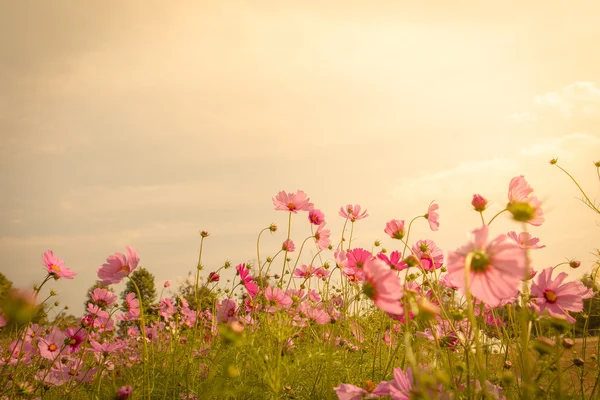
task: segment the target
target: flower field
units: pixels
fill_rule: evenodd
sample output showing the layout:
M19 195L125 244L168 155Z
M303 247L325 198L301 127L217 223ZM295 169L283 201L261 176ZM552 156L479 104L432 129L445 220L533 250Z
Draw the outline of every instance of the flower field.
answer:
M219 269L207 271L201 259L210 241L210 233L201 231L198 265L186 296L164 297L149 305L138 276L144 256L129 246L124 253L111 254L97 270L98 284L89 292L86 312L79 321L55 325L35 322L36 309L53 301L54 293L43 299L40 291L58 279L77 281L76 273L49 249L42 257L45 275L33 290L13 289L2 294L0 350L0 399L376 399L600 399L600 375L597 361L600 351L597 333L590 325L598 290L595 277L600 267L600 255L587 280L575 280L554 270L559 265L580 268L580 261L570 260L544 269L532 269L531 253L543 247L543 238L535 237L532 229L544 223L543 205L523 175L508 181L507 199L493 199L506 207L499 212L489 216L488 199L475 193L471 204L481 223L470 228L470 239L457 249L441 249L434 241L411 233L414 224L423 224L433 231L444 229L443 208L433 201L421 215L388 220L381 229L396 245L387 250L376 240L369 249L353 246L353 238L369 211L357 204L342 205L334 217L344 220L344 228L337 238L328 227L324 212L302 191L277 193L272 199L275 212L287 213L288 226L268 225L257 234L256 265L226 263ZM514 231L496 232L493 221L502 213L514 219ZM261 248L261 236L284 232L280 249ZM309 224L312 234L300 239L291 235L294 224ZM110 287L125 281L131 290L119 298ZM235 270L235 279L227 282L220 277L226 269ZM600 214L596 205L583 193L591 210Z

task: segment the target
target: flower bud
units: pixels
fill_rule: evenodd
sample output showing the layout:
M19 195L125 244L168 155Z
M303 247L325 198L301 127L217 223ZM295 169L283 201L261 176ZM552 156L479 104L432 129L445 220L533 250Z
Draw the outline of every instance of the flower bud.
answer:
M206 231L201 231L200 235L201 235L202 238L205 238L209 236L209 233Z
M552 165L556 164L558 160L558 158L554 158L552 159L548 162Z
M574 269L578 268L581 264L581 262L579 261L573 260L569 262L569 266Z
M117 391L115 398L120 400L121 399L127 399L131 396L133 391L132 386L121 386Z
M473 198L471 203L475 210L475 211L482 212L487 208L488 201L482 196L478 194L473 194Z
M573 339L567 338L563 338L562 344L565 349L569 349L573 347L575 343Z
M573 360L573 364L579 367L584 366L585 362L584 361L582 358L576 358Z
M275 232L277 231L277 227L276 224L272 223L269 227L270 232Z

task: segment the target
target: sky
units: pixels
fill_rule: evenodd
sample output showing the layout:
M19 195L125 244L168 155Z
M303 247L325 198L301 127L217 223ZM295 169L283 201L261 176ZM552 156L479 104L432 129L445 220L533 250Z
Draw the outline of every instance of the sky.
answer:
M21 288L43 281L42 253L51 248L77 275L73 281L59 280L48 284L74 315L81 315L86 291L97 279L96 270L108 256L131 246L138 250L142 265L155 275L158 288L168 279L173 290L197 264L201 229L210 232L203 249L204 277L228 260L235 264L255 260L258 231L276 222L279 231L261 236L261 257L274 255L287 235L287 212L275 211L271 200L278 192L304 190L316 207L324 212L335 243L339 242L344 220L337 214L340 206L352 203L367 209L370 217L355 223L353 245L369 249L377 238L389 251L399 248L383 231L386 221L423 215L433 199L440 207L440 231L432 232L423 218L414 223L411 240L432 239L446 252L457 249L482 222L469 203L476 192L491 200L487 220L506 205L509 179L523 174L543 203L545 224L527 229L548 247L532 252L533 267L539 270L574 258L583 262L577 271L561 266L574 279L591 270L594 249L600 247L600 217L580 203L578 188L548 160L556 156L593 199L599 199L600 187L594 162L600 161L600 24L600 5L594 1L531 1L527 2L457 1L314 1L292 2L268 1L52 1L4 1L0 6L0 186L5 189L0 199L0 271ZM311 233L306 213L293 214L291 237L297 246ZM503 214L490 227L493 236L524 228ZM314 249L304 251L300 262L309 264Z

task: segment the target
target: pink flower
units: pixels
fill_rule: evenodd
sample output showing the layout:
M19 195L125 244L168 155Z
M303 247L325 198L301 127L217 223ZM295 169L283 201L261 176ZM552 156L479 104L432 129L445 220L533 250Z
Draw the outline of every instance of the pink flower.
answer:
M522 175L512 179L509 185L509 192L508 194L509 202L506 209L512 214L514 219L521 222L526 222L532 225L537 226L541 225L544 221L543 212L541 208L541 203L537 197L529 197L533 190Z
M324 214L321 210L317 209L311 209L308 216L310 223L314 225L319 225L323 223L324 221Z
M250 295L250 296L254 297L258 293L259 287L254 281L254 277L250 276L248 267L244 264L239 264L236 269L244 286Z
M394 400L411 400L411 392L413 385L413 376L411 368L407 368L406 373L400 368L394 368L394 379L391 381L382 381L377 387L373 393L382 396L389 396Z
M70 327L65 330L64 334L66 335L65 342L68 346L69 351L71 354L77 352L82 344L86 340L87 336L86 331L81 328L76 328Z
M440 207L432 202L430 205L427 213L424 217L428 220L430 227L431 231L437 231L439 228L439 215L437 211Z
M372 299L376 306L380 309L388 313L397 314L402 314L403 310L400 303L403 293L398 277L394 271L381 260L376 258L373 258L364 265L365 282L363 284L363 291L368 297Z
M569 275L563 272L558 275L554 281L551 277L554 268L550 267L543 270L538 276L536 282L532 282L531 293L532 297L531 301L538 313L542 314L546 310L550 316L561 318L566 318L568 322L575 323L575 319L567 311L578 312L583 311L583 299L591 298L594 294L592 290L585 287L581 281L574 281L563 284L563 282Z
M366 262L372 258L372 253L368 251L361 248L357 248L350 250L346 253L347 261L347 267L353 268L362 269Z
M295 250L295 246L292 240L288 239L284 241L282 245L282 249L283 251L292 252Z
M223 322L227 323L233 321L237 319L237 303L232 299L225 299L218 304L217 311L217 322Z
M418 259L419 259L424 270L428 271L432 271L441 267L443 263L443 251L436 245L434 241L428 240L419 240L412 248L413 251Z
M324 250L328 248L331 242L330 239L330 235L331 231L329 229L325 229L326 222L322 222L319 226L314 236L314 238L316 242L319 249L320 250Z
M126 277L137 268L139 261L139 257L137 251L127 245L127 257L121 253L117 253L108 257L105 264L97 269L100 284L105 285L116 284L120 283L122 279Z
M131 292L126 295L126 296L124 305L128 312L132 317L136 317L140 315L140 301L136 298L136 294L132 292Z
M465 265L467 257L471 258L469 273L469 285L471 292L474 297L492 307L497 306L502 300L513 296L526 272L525 256L524 251L515 244L506 241L506 235L500 235L488 244L488 227L484 226L473 231L473 240L454 252L449 252L448 259L448 279L464 293L466 288L465 275Z
M478 194L473 194L473 198L471 203L475 210L475 211L482 212L487 208L488 201L482 196Z
M369 394L366 390L351 384L343 384L343 383L338 386L334 388L339 400L361 400L371 398L375 398L379 396L373 396Z
M531 236L531 234L527 232L522 232L517 236L516 232L512 231L506 235L513 240L518 244L520 248L525 249L540 249L546 247L545 245L538 245L539 239Z
M51 334L48 335L38 341L38 348L42 357L47 359L52 360L56 359L65 349L65 336L60 329L54 329Z
M318 278L321 279L325 279L329 277L330 273L328 270L323 268L324 267L319 267L314 271L314 275Z
M304 264L294 270L294 276L302 278L307 279L312 277L314 273L314 267L310 265L308 265L308 266Z
M170 287L170 283L169 281L165 281L164 286L163 284L164 288L166 288Z
M405 235L404 220L399 220L393 219L387 223L384 232L390 236L393 239L402 240Z
M117 296L112 292L106 289L102 288L97 288L90 292L90 297L94 304L95 304L101 308L104 309L113 305L117 299Z
M343 206L340 208L339 215L347 219L349 219L353 222L367 217L368 215L366 210L360 215L361 207L359 204L353 205L349 204L344 208Z
M300 190L295 193L287 193L281 190L272 200L276 210L288 211L291 212L296 213L299 211L309 211L313 208L313 204L309 202L309 198L307 196L303 191Z
M60 278L73 279L76 274L69 269L64 267L64 261L59 258L53 254L52 250L47 250L42 257L44 264L47 268L47 272L56 280Z
M512 178L509 187L509 192L508 194L509 202L527 202L529 199L529 195L534 191L530 186L525 179L523 175L516 177Z
M283 307L287 308L293 304L292 298L288 295L281 289L277 288L273 289L271 286L267 286L264 295L267 300L269 304L265 311L270 312L275 312Z
M122 386L117 390L116 397L118 399L127 399L130 397L131 397L133 390L132 386Z
M376 256L385 262L389 266L393 269L399 271L406 269L409 266L402 260L402 256L400 252L396 250L391 253L389 259L387 255L381 252Z

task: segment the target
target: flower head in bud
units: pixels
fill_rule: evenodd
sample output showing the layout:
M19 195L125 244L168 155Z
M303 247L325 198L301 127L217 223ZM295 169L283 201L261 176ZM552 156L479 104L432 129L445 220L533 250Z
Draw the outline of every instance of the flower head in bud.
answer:
M164 286L164 288L166 288L170 287L170 283L169 281L165 281Z
M585 363L583 359L581 358L576 358L573 360L573 364L580 367L584 365Z
M569 266L574 269L578 268L581 264L581 262L576 260L573 260L569 262Z
M132 386L123 386L118 389L118 390L116 394L116 399L127 399L131 397L133 390Z
M209 236L209 233L206 231L201 231L200 234L202 238L205 238Z
M573 347L575 343L573 339L568 338L564 338L562 342L562 344L565 349L569 349Z
M50 296L55 296L58 294L53 290L54 289L50 290Z
M269 226L270 233L271 232L276 232L277 230L277 225L273 223Z
M553 165L557 163L558 159L559 158L553 158L548 162L552 165Z
M600 161L598 161L593 164L598 168L600 168Z
M375 247L379 247L381 244L382 243L378 240L375 240L374 245Z
M227 269L231 267L231 263L228 259L224 264L224 269Z
M478 194L473 194L473 198L471 203L475 210L475 211L482 212L486 209L489 201L482 196Z

